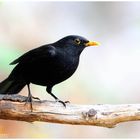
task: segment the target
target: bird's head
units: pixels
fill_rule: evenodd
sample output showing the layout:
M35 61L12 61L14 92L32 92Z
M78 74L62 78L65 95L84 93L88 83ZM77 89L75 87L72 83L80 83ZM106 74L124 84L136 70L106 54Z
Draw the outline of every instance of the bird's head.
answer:
M81 53L83 49L90 46L96 47L100 44L99 43L94 41L90 41L83 37L76 35L70 35L68 36L67 36L61 39L55 43L57 47L58 46L60 48L67 49L65 50L73 52L77 52Z

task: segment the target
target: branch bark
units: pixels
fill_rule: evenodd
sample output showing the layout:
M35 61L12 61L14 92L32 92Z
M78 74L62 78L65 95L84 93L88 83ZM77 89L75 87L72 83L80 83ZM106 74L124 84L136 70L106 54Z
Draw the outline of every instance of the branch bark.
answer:
M107 104L103 105L104 104L90 105L81 105L67 104L67 105L66 109L61 103L57 103L52 101L44 101L38 102L40 101L34 101L33 104L33 112L30 111L30 105L28 104L25 105L25 102L23 102L27 97L19 95L6 96L8 97L4 98L1 94L0 96L0 119L12 120L16 120L30 122L38 121L56 123L66 124L81 125L89 125L106 127L110 128L115 127L116 124L123 122L140 120L140 104L131 104L111 105Z

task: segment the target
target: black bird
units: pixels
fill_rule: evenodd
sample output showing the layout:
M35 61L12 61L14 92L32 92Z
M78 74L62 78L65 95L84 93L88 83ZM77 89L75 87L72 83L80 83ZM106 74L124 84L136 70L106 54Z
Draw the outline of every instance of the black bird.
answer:
M79 62L79 58L81 53L84 49L85 48L89 46L95 46L100 45L96 42L91 42L86 39L83 37L75 35L71 35L61 39L54 43L45 45L42 46L29 51L21 56L17 59L10 63L11 65L16 64L17 64L7 79L6 79L0 83L0 94L16 94L20 92L26 84L28 88L28 101L31 105L31 110L32 108L32 98L40 99L32 96L30 89L30 83L48 87L46 89L46 90L50 95L54 97L56 101L60 102L65 106L65 102L62 101L57 98L52 92L52 87L57 84L69 78L74 73L78 66Z

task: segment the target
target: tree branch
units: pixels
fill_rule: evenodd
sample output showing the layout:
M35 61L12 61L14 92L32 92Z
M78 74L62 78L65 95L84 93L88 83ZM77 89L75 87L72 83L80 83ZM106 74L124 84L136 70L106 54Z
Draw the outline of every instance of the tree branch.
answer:
M28 104L25 105L25 102L23 102L27 97L19 95L5 96L0 95L0 119L13 120L17 120L29 122L39 121L55 123L67 124L80 125L90 125L106 127L111 128L115 126L117 124L121 122L140 120L140 104L130 104L112 105L108 105L108 104L104 105L100 104L96 105L79 105L67 104L67 105L66 109L61 103L57 103L52 101L41 101L41 103L38 101L34 101L33 104L33 112L30 111L30 105Z

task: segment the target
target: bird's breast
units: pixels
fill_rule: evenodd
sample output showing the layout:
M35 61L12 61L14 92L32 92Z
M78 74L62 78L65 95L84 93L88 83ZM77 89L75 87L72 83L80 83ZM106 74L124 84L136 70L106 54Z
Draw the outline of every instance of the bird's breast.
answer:
M48 60L37 61L29 66L28 65L27 72L25 72L26 77L28 80L29 81L35 84L42 85L46 86L46 85L50 84L54 85L63 81L69 78L74 73L78 66L79 62L79 58L74 57L62 56L59 55L59 57L55 57L54 59Z

